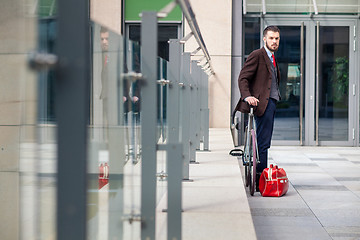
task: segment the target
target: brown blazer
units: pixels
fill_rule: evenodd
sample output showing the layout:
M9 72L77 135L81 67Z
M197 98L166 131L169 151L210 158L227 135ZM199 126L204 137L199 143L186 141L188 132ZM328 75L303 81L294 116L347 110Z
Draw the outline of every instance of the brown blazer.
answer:
M241 97L235 109L237 111L245 113L249 113L249 105L243 100L249 96L253 96L259 99L258 106L254 110L254 114L257 116L262 116L264 113L268 103L270 94L271 84L272 79L271 74L271 62L264 47L263 48L253 51L248 57L241 71L238 79L238 83L241 95ZM279 67L277 67L278 85L280 80L280 76Z

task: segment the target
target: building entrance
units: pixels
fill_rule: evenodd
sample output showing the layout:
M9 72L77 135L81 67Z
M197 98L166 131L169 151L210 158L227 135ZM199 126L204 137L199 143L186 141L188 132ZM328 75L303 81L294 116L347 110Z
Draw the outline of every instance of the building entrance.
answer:
M282 98L278 103L273 136L273 145L334 145L355 146L357 142L357 119L358 113L356 90L356 81L358 61L356 43L356 20L332 19L323 18L299 19L267 17L263 19L263 26L277 25L281 31L280 47L275 56L281 72L280 90Z

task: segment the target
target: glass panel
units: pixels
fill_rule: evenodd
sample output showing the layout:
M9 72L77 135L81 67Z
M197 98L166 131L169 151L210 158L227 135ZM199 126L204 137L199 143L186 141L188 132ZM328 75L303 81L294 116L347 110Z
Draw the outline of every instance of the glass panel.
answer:
M139 198L140 186L140 175L141 169L137 163L135 151L136 147L134 143L138 144L136 137L138 123L134 119L133 115L128 113L131 109L130 97L128 93L133 83L122 77L127 70L125 62L124 43L122 33L121 13L122 1L118 0L109 0L105 5L102 1L92 0L90 4L90 14L92 22L91 30L92 56L92 69L91 80L88 152L88 178L87 229L88 239L133 239L127 236L139 237L140 233L140 225L137 221L130 225L126 216L140 214Z
M306 0L285 0L287 1L281 0L265 0L266 4L266 12L269 13L280 13L278 12L285 13L300 13L313 12L313 6L312 1Z
M37 175L37 209L37 226L39 230L38 235L45 238L52 236L56 233L55 223L56 215L56 171L57 161L56 128L54 104L54 84L55 78L53 70L46 70L38 73L38 107L37 148L38 148L36 165ZM45 17L40 17L38 25L38 49L42 52L54 53L56 34L56 18L49 17L44 11L40 13ZM45 6L40 3L39 9L43 8ZM42 3L46 5L43 1Z
M314 13L315 9L312 1L306 0L265 0L266 13L289 13L287 14L296 13ZM316 5L319 13L344 13L353 14L360 13L360 3L356 0L348 0L342 1L330 0L317 0ZM260 0L246 0L246 9L247 13L263 13L262 1Z
M244 53L247 57L251 52L260 47L260 18L252 18L246 17L244 22L245 36L244 43L245 49Z
M280 89L281 99L277 104L277 108L275 118L273 137L274 140L300 140L300 121L299 117L300 115L299 111L300 103L300 66L301 56L300 47L301 41L300 36L301 26L279 26L281 33L281 37L279 49L275 55L281 74L281 80L279 88ZM303 39L304 43L305 39Z
M320 26L319 51L319 120L319 141L347 141L349 129L348 123L349 113L348 103L349 91L349 27L345 26Z
M249 1L246 1L246 9L247 13L253 13L262 12L262 1L260 0L253 0Z
M136 82L123 78L124 64L123 39L121 35L100 24L92 23L92 67L91 112L89 130L88 186L88 233L89 239L132 239L126 236L140 236L140 226L138 222L130 225L128 221L122 221L128 216L140 214L140 206L139 202L141 166L138 162L139 140L139 127L138 112L133 111L133 107L137 104L139 98L136 99L136 103L132 101L136 95Z
M321 13L359 13L360 2L357 0L346 0L342 1L332 0L317 0L318 11Z
M0 163L0 187L1 191L0 222L0 239L34 239L38 236L34 224L36 216L35 206L37 197L35 192L36 186L36 149L37 95L37 76L27 68L27 59L29 51L36 49L37 45L37 27L38 19L36 13L37 8L34 1L10 0L1 1L0 15L0 29L2 33L0 37L0 60L1 64L0 75L1 82L0 95L1 112L0 125L1 158Z
M158 127L158 134L157 132L158 140L158 144L166 144L167 134L167 120L166 122L167 116L167 94L169 85L158 84L157 91ZM166 156L167 156L165 151L157 151L157 173L161 175L167 173L167 165ZM157 203L159 203L167 189L167 178L159 176L157 180ZM168 63L165 59L158 57L158 79L167 79L167 63Z
M35 199L33 203L34 211L34 215L30 217L33 221L32 225L37 231L34 236L39 239L43 238L54 239L56 235L56 194L57 158L56 121L54 105L54 95L55 91L54 86L55 76L54 71L50 69L37 72L37 80L35 84L37 91L37 104L36 121L34 122L36 127L36 140L34 158L31 163L36 177L33 182L33 192ZM37 40L37 51L49 53L54 53L56 42L56 18L52 16L56 13L56 1L39 1L36 5L34 1L33 9L37 9L38 19L38 25L37 30L33 29L36 34ZM22 163L22 168L26 172L30 162L26 157ZM25 236L29 226L24 226L28 228L24 233L24 239L29 239ZM28 88L24 91L29 93Z
M178 35L178 25L170 24L163 24L158 26L158 69L157 76L159 80L163 79L167 80L167 76L169 56L169 46L168 41L171 39L176 39ZM157 119L158 125L157 130L158 144L166 143L167 135L167 94L169 85L165 84L158 84L157 89ZM138 72L138 64L136 59L140 59L140 26L136 24L131 24L129 27L129 36L127 58L127 66L133 66L128 70L130 71ZM158 204L163 197L167 187L166 177L161 177L162 174L166 174L167 170L166 159L166 152L162 151L157 151L157 172L159 176L157 183L157 202Z

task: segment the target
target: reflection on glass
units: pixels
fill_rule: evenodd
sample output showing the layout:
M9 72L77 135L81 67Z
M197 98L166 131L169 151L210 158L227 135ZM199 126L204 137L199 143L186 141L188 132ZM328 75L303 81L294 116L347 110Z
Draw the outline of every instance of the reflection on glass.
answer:
M251 52L260 47L260 18L254 18L246 17L244 22L245 32L245 40L244 38L245 54L246 56L250 54Z
M349 27L345 26L320 26L319 51L319 120L319 141L344 141L348 140L348 125L349 111L348 107L349 87Z
M4 20L0 26L0 30L4 33L0 39L0 60L2 64L2 70L0 76L2 83L1 96L2 116L0 120L1 130L1 140L0 187L2 196L0 220L2 223L0 229L0 239L54 239L56 234L55 227L55 220L56 162L55 120L53 104L53 87L54 75L52 71L43 71L39 74L30 70L26 64L28 56L28 52L36 50L53 53L54 49L56 24L53 16L56 12L56 1L38 2L34 4L26 4L22 1L14 0L4 0L0 9L0 14Z
M300 140L300 118L299 120L300 94L301 89L300 82L300 63L301 59L300 44L300 26L279 26L281 33L281 39L279 49L275 55L281 74L281 79L279 89L280 89L281 99L277 104L277 108L275 118L273 137L274 140Z
M138 179L140 175L138 168L136 174L133 166L136 161L133 154L134 144L133 138L134 126L129 119L127 113L132 110L125 104L130 100L131 93L125 94L133 86L122 79L124 68L123 37L117 33L97 23L92 24L92 68L91 101L88 149L88 233L89 239L126 239L124 215L128 213L127 202L136 203L134 195L134 174ZM135 232L140 232L139 226ZM128 231L134 231L131 227Z

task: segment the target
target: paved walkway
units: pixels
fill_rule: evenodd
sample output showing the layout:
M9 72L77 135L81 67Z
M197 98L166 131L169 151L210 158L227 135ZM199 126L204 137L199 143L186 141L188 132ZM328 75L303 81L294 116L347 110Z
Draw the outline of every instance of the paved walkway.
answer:
M317 239L360 239L360 148L334 147L272 147L269 153L271 163L276 163L287 171L290 182L289 192L281 198L263 198L258 192L252 198L245 189L242 179L243 168L236 158L228 155L229 152L233 147L229 129L210 129L210 152L197 152L197 158L198 164L191 164L190 169L190 177L194 182L183 182L183 240L257 239Z
M270 163L275 163L286 170L290 183L289 193L281 198L262 198L258 192L253 198L248 196L249 202L258 239L268 239L268 235L275 239L317 239L360 239L360 149L347 147L285 147L275 146L270 149Z

